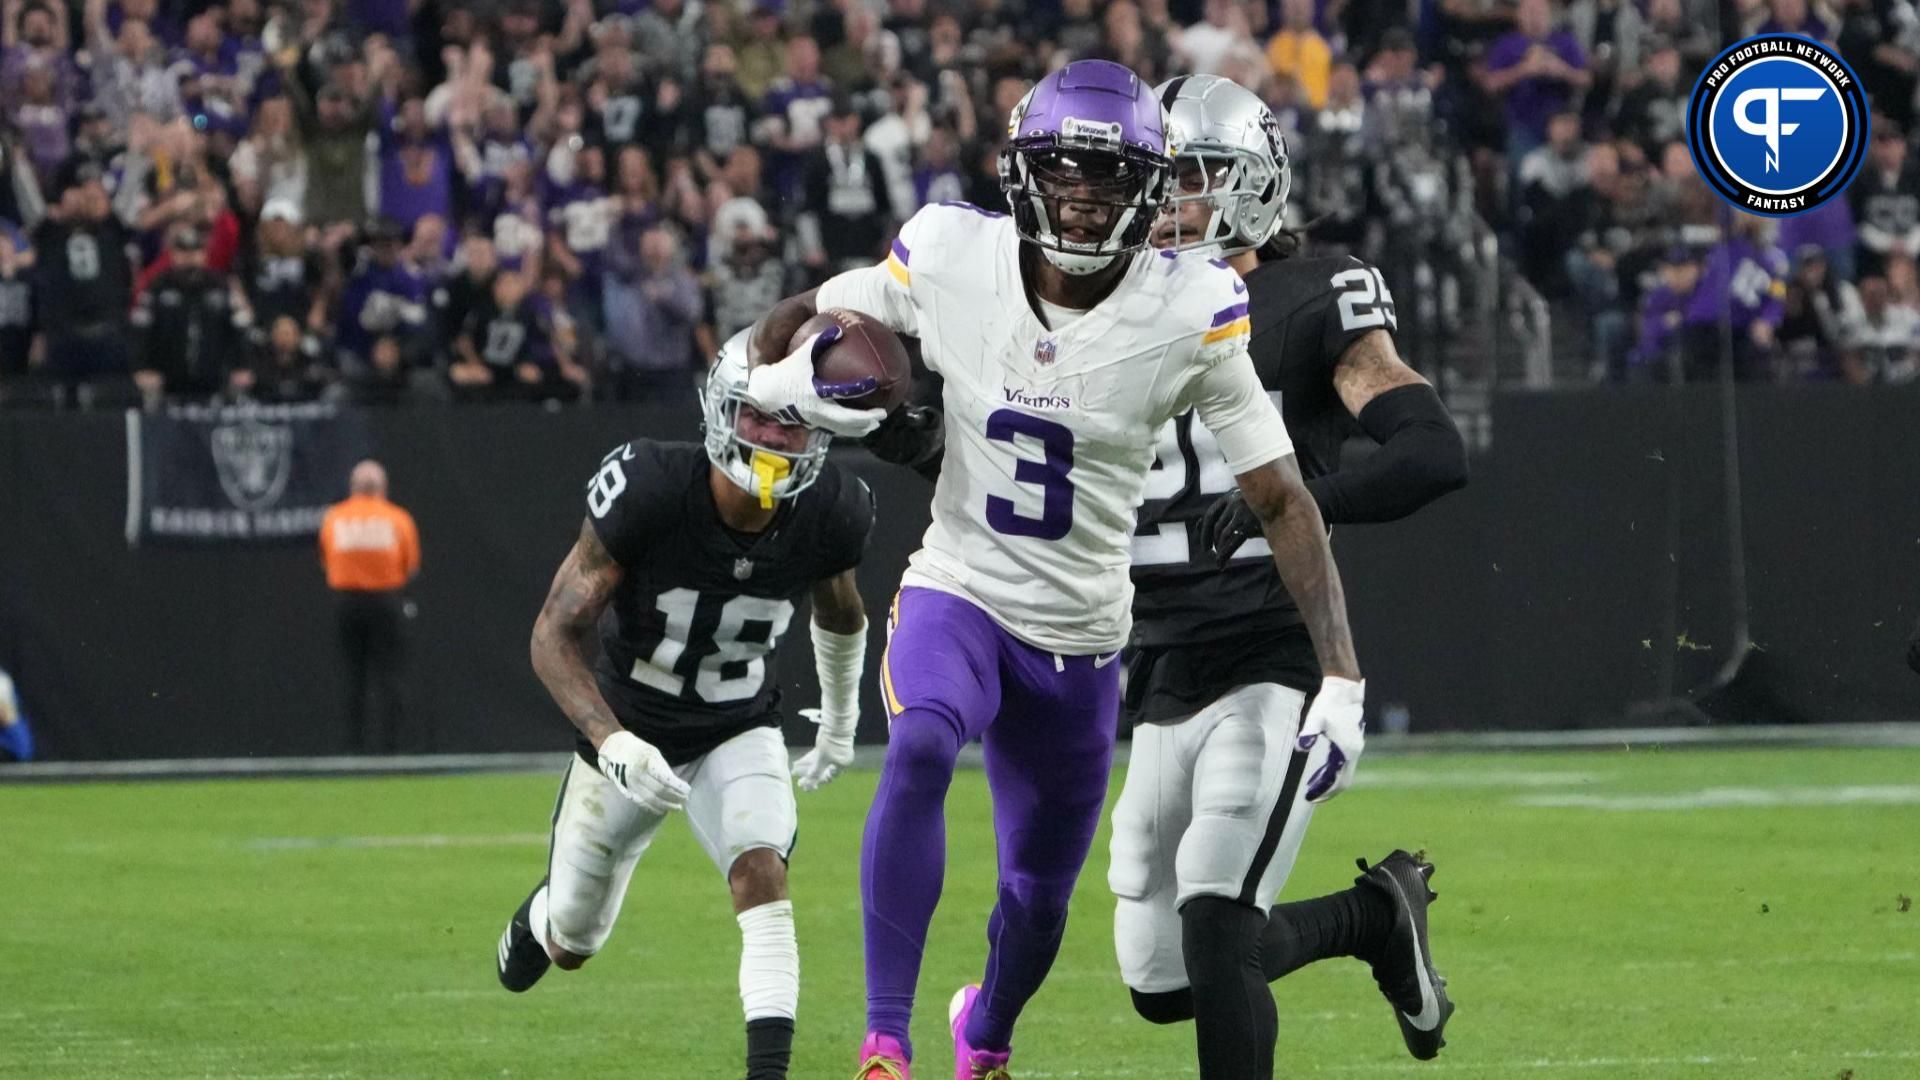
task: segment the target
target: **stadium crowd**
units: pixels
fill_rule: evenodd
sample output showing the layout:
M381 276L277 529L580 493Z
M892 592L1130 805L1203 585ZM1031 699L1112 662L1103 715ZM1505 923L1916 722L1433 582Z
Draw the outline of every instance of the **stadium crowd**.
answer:
M714 347L783 295L880 256L897 224L930 200L1003 205L994 162L1008 113L1036 77L1074 56L1114 58L1154 82L1180 72L1219 72L1260 91L1290 132L1296 174L1289 220L1319 249L1345 249L1382 264L1405 298L1435 296L1432 318L1450 327L1476 246L1490 235L1577 334L1594 378L1626 380L1709 376L1727 347L1743 379L1905 381L1920 357L1920 156L1913 144L1920 24L1911 0L1845 0L1835 9L1793 0L1554 0L802 0L4 0L0 135L0 400L75 405L172 396L270 401L553 400L689 396ZM1682 125L1694 78L1724 41L1775 28L1835 41L1870 90L1876 114L1870 158L1846 199L1777 224L1729 212L1694 174Z

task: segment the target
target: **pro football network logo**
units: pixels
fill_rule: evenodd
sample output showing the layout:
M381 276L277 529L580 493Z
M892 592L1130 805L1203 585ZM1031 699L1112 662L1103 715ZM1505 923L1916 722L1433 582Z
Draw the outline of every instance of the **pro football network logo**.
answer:
M1746 39L1721 52L1699 77L1691 97L1687 125L1691 155L1698 171L1718 195L1736 208L1754 214L1785 218L1807 212L1842 194L1857 172L1869 142L1869 113L1864 89L1852 69L1836 51L1816 40L1791 34L1765 34Z

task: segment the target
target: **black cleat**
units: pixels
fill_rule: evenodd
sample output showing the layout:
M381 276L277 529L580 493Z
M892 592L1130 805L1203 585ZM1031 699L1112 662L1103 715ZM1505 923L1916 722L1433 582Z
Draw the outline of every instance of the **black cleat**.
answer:
M528 990L543 976L551 965L551 958L532 932L530 921L530 911L533 897L548 884L544 878L513 915L498 944L498 974L500 982L507 990L518 993Z
M1357 862L1363 874L1355 881L1382 890L1395 910L1395 927L1381 956L1371 964L1379 989L1393 1007L1406 1047L1415 1059L1432 1060L1444 1045L1443 1030L1455 1007L1446 993L1446 982L1433 967L1427 932L1427 910L1430 902L1438 897L1427 886L1435 867L1401 849L1370 868L1363 858Z

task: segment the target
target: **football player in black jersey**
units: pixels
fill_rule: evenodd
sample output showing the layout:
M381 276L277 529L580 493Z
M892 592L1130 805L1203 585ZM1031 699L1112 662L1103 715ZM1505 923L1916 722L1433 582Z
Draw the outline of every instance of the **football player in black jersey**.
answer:
M1354 956L1369 962L1414 1057L1436 1055L1451 1005L1426 947L1429 865L1401 850L1362 872L1354 887L1327 897L1273 905L1298 852L1313 805L1339 792L1350 768L1331 778L1307 771L1308 751L1323 733L1300 730L1309 694L1327 692L1306 631L1210 434L1189 414L1167 425L1142 508L1134 547L1135 617L1125 706L1135 727L1128 775L1114 812L1110 883L1118 898L1115 931L1120 967L1141 1015L1158 1023L1195 1019L1202 1080L1271 1078L1277 1015L1266 982L1323 957ZM1274 117L1257 96L1221 77L1189 75L1157 88L1181 138L1175 196L1155 227L1161 248L1212 249L1243 276L1252 323L1251 354L1264 384L1278 399L1309 488L1328 524L1396 519L1465 483L1463 440L1431 386L1396 356L1393 303L1379 272L1354 257L1295 257L1281 227L1290 180L1285 143ZM1355 424L1380 444L1363 464L1339 471L1339 450Z
M821 709L801 711L821 724L816 747L791 767L803 791L826 783L851 760L867 624L854 577L874 519L871 493L860 479L825 459L831 435L821 429L784 424L745 403L747 354L744 331L723 348L705 391L705 447L637 439L608 454L586 488L587 515L576 544L558 571L531 638L534 669L579 733L556 809L546 876L512 918L498 946L499 980L516 993L530 988L552 964L575 970L604 945L637 862L670 812L684 809L696 838L728 882L743 941L738 983L747 1021L747 1080L786 1077L798 991L798 955L785 871L797 819L775 685L767 666L803 594L812 599L811 635L821 690Z

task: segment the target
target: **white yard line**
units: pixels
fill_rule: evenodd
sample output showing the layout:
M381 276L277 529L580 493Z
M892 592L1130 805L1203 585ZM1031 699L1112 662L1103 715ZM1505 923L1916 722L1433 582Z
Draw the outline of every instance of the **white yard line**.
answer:
M1529 732L1442 732L1370 736L1366 747L1371 761L1402 754L1460 752L1646 748L1826 746L1837 747L1920 747L1920 723L1887 723L1659 728L1618 728ZM0 766L0 782L262 776L474 772L556 772L567 762L567 753L524 753L421 754L384 757L267 757L86 762L40 762ZM864 768L879 767L885 746L865 744L857 749L856 764ZM977 745L962 753L962 765L978 767L981 759ZM1116 764L1126 761L1124 743L1116 757Z
M383 835L323 837L266 837L249 839L241 845L248 849L262 851L291 851L333 849L454 848L504 846L546 846L551 838L546 831L489 835L430 834L412 835Z
M1438 1071L1461 1071L1485 1077L1543 1072L1659 1068L1688 1068L1777 1064L1794 1061L1816 1067L1832 1062L1920 1060L1920 1050L1880 1050L1866 1049L1813 1053L1796 1051L1762 1056L1739 1054L1708 1054L1676 1056L1558 1058L1546 1057L1502 1061L1450 1060L1444 1055L1438 1060L1423 1062L1409 1060L1375 1063L1313 1064L1287 1063L1286 1073L1376 1074L1386 1072L1424 1073ZM1023 1069L1019 1076L1033 1080L1064 1080L1080 1078L1107 1080L1144 1080L1166 1076L1164 1069L1122 1069L1033 1071Z
M1608 795L1581 793L1532 794L1513 797L1512 804L1531 808L1584 809L1606 811L1688 811L1692 810L1838 806L1859 804L1904 805L1920 803L1920 785L1856 785L1821 787L1721 787L1671 793Z
M1555 770L1481 769L1441 768L1437 766L1409 767L1401 758L1391 765L1374 768L1362 768L1355 772L1352 784L1361 787L1400 788L1559 788L1588 786L1607 782L1616 778L1614 773Z
M1375 1064L1350 1064L1309 1066L1308 1071L1337 1073L1395 1071L1420 1072L1446 1070L1475 1072L1483 1075L1543 1071L1577 1071L1601 1069L1688 1067L1712 1067L1738 1065L1777 1065L1783 1062L1801 1062L1815 1066L1837 1061L1897 1061L1920 1060L1920 1050L1882 1050L1862 1049L1811 1053L1799 1051L1765 1055L1729 1054L1707 1054L1676 1056L1557 1058L1547 1057L1511 1060L1503 1062L1449 1061L1444 1058L1428 1062L1407 1061Z

